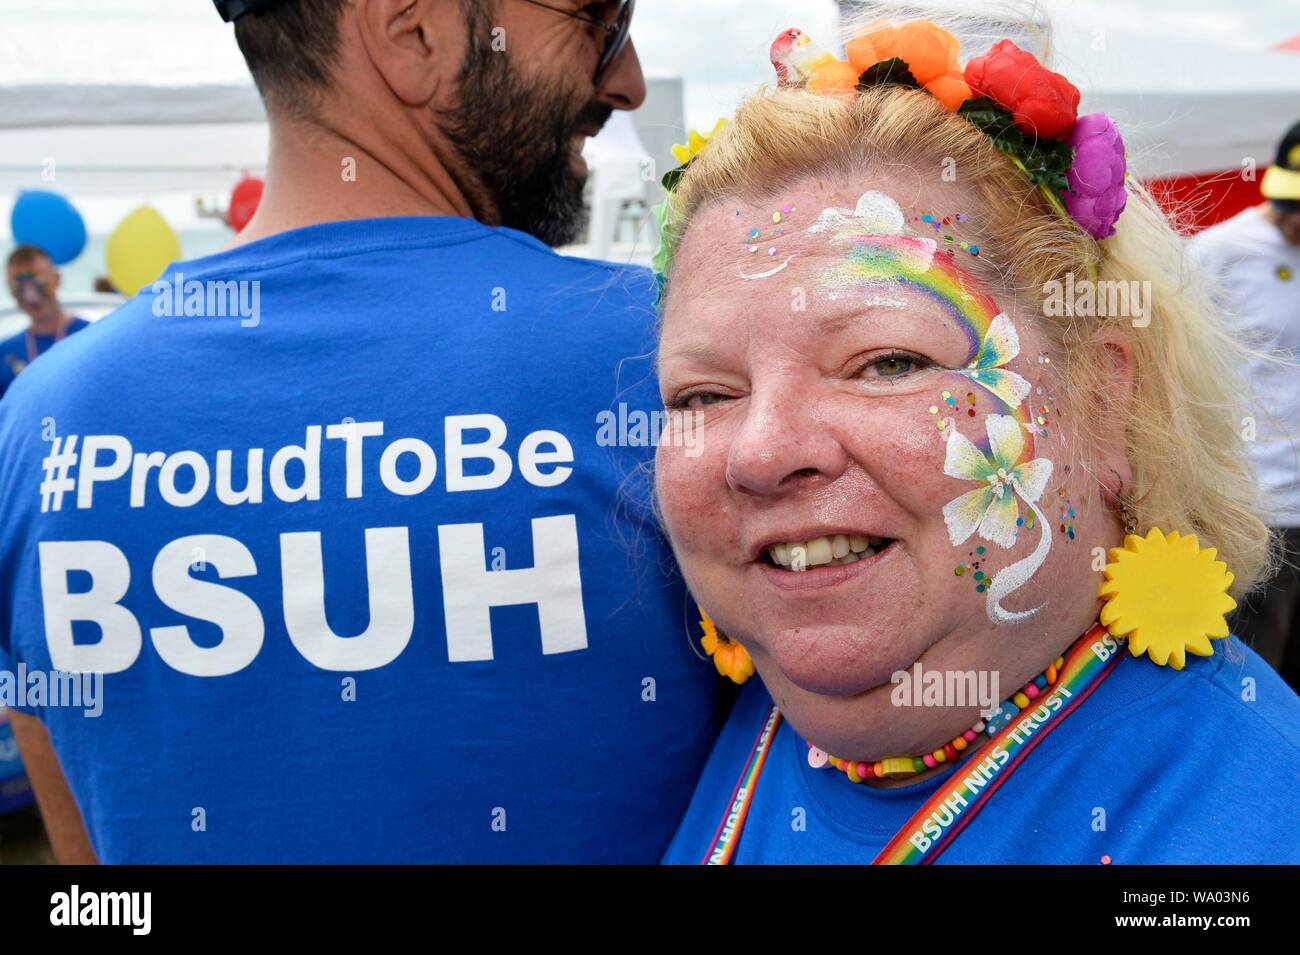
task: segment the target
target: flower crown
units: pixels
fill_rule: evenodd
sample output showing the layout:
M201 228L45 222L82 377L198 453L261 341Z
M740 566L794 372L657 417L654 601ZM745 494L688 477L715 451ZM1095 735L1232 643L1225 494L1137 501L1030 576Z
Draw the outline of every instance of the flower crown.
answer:
M876 86L893 85L924 90L950 110L975 125L1035 183L1058 213L1072 220L1097 241L1111 237L1128 198L1125 186L1127 167L1123 140L1114 122L1102 112L1078 117L1079 90L1061 75L1043 67L1034 56L1005 38L963 68L958 65L960 43L952 33L927 20L916 20L898 24L879 20L867 26L847 43L847 61L837 59L796 28L785 31L772 43L771 56L780 87L802 87L815 94L851 96ZM722 121L706 136L691 130L688 145L673 148L680 165L663 177L663 184L670 196L687 167L726 123ZM673 237L664 225L672 209L667 202L654 210L663 237L653 264L662 287L673 249Z

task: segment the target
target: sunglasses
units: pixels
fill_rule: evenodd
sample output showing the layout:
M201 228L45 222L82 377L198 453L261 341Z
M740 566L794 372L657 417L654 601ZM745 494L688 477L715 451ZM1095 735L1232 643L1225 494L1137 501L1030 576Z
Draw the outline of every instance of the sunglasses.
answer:
M598 18L567 10L536 0L523 0L523 2L548 10L596 27L605 34L605 46L597 66L592 83L598 87L609 68L618 58L623 51L629 39L631 22L636 0L609 0L602 4L588 4L589 7L602 7L607 11L612 10L612 16Z

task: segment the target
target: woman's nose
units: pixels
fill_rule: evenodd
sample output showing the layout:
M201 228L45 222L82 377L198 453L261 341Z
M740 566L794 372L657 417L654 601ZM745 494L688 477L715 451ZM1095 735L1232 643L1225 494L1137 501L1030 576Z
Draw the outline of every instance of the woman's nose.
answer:
M747 416L732 441L728 454L726 477L731 489L745 493L763 495L781 494L806 486L833 481L843 473L848 463L848 454L825 417L826 407L811 396L799 397L795 388L795 394L773 394L761 398L756 394L751 396Z

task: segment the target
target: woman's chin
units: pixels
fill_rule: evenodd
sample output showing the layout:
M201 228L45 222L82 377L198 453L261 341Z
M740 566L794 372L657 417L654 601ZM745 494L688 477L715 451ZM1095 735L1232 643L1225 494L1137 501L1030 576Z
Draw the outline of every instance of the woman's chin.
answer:
M855 696L889 683L893 674L910 666L920 651L912 652L895 632L889 639L860 625L817 624L813 623L768 632L763 642L766 654L788 682L809 693L838 697Z

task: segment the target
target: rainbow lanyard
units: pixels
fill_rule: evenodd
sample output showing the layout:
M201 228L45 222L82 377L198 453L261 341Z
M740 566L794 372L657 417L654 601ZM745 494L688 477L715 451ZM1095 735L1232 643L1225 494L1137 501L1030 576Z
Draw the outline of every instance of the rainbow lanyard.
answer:
M966 774L949 781L925 802L874 859L873 864L930 864L944 851L1039 742L1081 704L1113 670L1126 651L1123 639L1111 636L1103 626L1096 625L1076 641L1067 652L1056 682L1038 696L1035 709L1026 709L968 758ZM781 716L774 704L770 709L750 751L747 761L701 865L727 865L733 861L761 773L772 747Z

